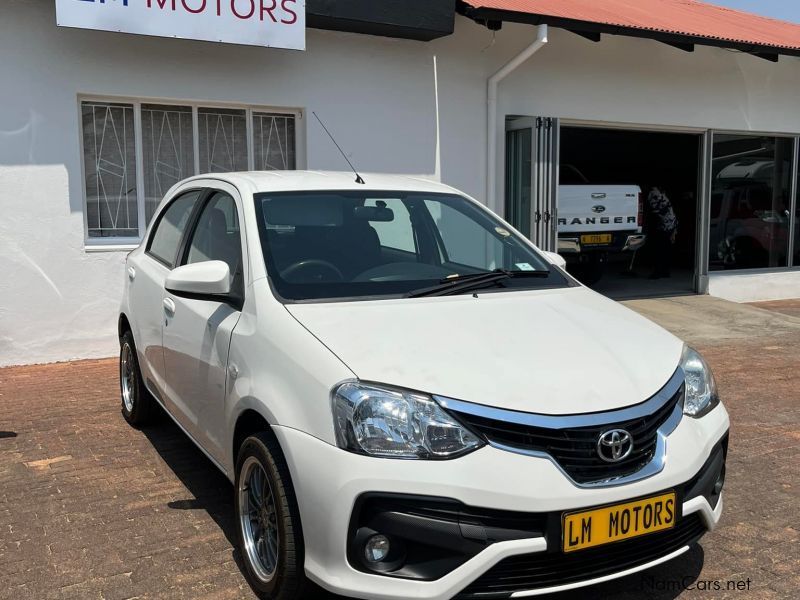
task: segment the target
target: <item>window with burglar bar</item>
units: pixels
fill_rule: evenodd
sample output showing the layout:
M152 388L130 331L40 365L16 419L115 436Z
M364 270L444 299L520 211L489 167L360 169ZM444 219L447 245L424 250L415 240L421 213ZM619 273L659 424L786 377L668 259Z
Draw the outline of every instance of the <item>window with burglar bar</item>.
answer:
M84 185L88 243L134 243L141 239L161 199L174 184L195 174L250 170L296 169L296 111L272 111L264 109L217 107L198 104L176 104L86 100L81 102Z

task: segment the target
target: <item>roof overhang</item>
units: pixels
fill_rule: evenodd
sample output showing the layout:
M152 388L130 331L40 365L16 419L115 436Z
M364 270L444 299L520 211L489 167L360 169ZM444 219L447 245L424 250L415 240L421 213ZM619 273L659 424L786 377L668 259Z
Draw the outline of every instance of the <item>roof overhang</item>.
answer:
M459 13L493 30L499 30L504 22L509 22L534 25L545 24L549 26L567 30L582 36L592 41L599 42L603 34L626 36L638 38L652 39L691 53L696 45L715 47L735 50L750 54L776 63L780 55L791 56L800 56L800 38L798 38L798 48L790 48L765 44L750 43L682 33L661 31L599 22L538 13L472 5L479 3L468 0L457 0L457 9Z
M389 37L427 41L453 34L455 14L452 0L307 0L306 5L308 27Z

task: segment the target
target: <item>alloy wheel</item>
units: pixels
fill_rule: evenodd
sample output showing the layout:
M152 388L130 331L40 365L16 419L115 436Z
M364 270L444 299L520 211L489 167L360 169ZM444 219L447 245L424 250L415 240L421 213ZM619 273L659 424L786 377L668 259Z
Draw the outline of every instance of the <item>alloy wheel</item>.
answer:
M266 471L257 458L250 456L242 466L242 472L239 479L238 499L240 507L240 524L246 557L258 579L265 583L271 581L275 575L278 565L280 542L276 501Z
M122 347L120 361L120 374L122 398L125 409L129 414L133 412L134 406L135 396L136 376L133 352L129 344L125 343Z

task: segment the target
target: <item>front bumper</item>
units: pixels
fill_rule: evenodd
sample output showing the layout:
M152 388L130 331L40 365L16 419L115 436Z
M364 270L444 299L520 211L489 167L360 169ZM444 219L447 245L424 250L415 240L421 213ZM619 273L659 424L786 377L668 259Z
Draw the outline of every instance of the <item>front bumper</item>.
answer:
M310 578L330 591L347 596L380 600L407 598L443 600L455 597L501 562L516 556L546 552L554 547L553 534L494 542L443 576L431 581L411 580L364 572L353 567L348 560L348 541L351 535L351 517L360 498L375 493L449 498L470 506L502 511L537 513L558 513L653 495L668 489L688 490L728 431L730 419L721 404L702 419L684 418L668 438L668 458L663 470L652 477L622 486L586 489L574 486L550 460L511 453L488 446L458 459L447 461L410 461L379 459L349 453L297 430L280 427L274 429L288 461L300 510L305 541L305 570ZM687 545L648 562L609 575L529 590L514 590L512 597L542 594L596 583L645 569L670 559L688 549ZM706 528L712 529L720 519L723 499L683 493L681 497L683 516L699 514Z
M646 235L642 234L634 234L612 233L612 242L608 244L603 244L587 245L582 243L580 234L564 234L559 236L558 241L558 253L562 255L578 255L582 253L603 252L613 253L635 251L643 247L646 241Z

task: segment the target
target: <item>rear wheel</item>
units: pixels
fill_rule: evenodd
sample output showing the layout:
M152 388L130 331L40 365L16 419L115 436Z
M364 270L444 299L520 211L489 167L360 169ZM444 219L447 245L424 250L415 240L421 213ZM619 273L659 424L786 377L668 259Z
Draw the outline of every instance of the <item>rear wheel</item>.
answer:
M132 333L127 330L123 335L121 341L119 365L120 371L120 384L122 413L127 422L136 427L144 425L150 420L153 409L153 400L143 382L138 363L138 359Z
M304 574L304 546L299 512L287 464L277 441L267 433L259 433L247 438L242 445L237 459L235 486L236 494L235 503L238 545L245 564L247 579L261 599L278 600L297 600L308 597L311 586Z

